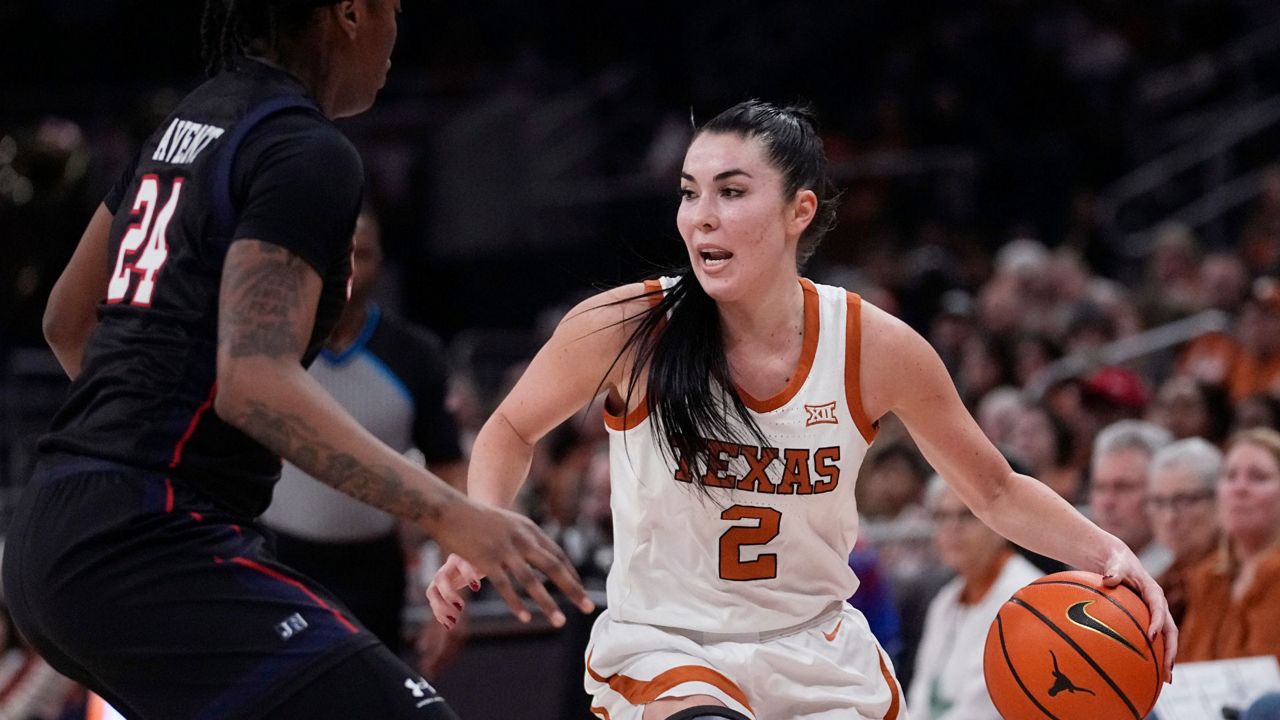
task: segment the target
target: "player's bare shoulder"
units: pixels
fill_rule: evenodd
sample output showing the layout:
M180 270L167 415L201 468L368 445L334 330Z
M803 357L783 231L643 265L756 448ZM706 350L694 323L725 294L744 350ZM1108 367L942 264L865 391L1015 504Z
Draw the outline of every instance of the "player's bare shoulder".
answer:
M874 418L885 412L897 409L906 395L949 378L937 354L925 339L905 322L864 299L861 303L861 385L865 410Z
M645 283L630 283L598 293L580 302L565 315L556 331L563 341L572 342L589 340L615 346L619 351L647 312L652 308L654 291Z
M644 283L631 283L598 293L582 301L566 313L543 352L555 358L560 372L590 377L595 384L603 380L606 387L614 387L627 376L631 368L630 356L633 350L628 341L653 305L655 293L661 291Z
M876 358L892 358L894 353L904 350L904 346L923 341L918 334L902 320L863 298L860 304L861 318L861 335L864 364L870 362L874 363Z

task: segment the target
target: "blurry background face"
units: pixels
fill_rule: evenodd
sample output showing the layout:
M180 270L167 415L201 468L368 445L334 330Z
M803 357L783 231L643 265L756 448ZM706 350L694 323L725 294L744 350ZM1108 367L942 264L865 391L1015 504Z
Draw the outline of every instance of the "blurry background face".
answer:
M1094 460L1090 492L1090 504L1096 522L1103 529L1115 535L1135 551L1143 548L1151 540L1151 533L1144 507L1147 465L1150 459L1149 455L1141 449L1128 448L1100 454Z
M1205 259L1200 268L1202 294L1201 303L1203 307L1214 308L1233 313L1238 310L1246 294L1248 285L1247 272L1242 262L1233 255L1215 255Z
M1233 446L1226 456L1224 474L1218 485L1219 516L1224 530L1231 536L1243 535L1275 537L1280 534L1280 464L1272 453L1260 446L1243 440Z
M1015 433L1024 409L1018 391L1008 387L996 389L983 398L977 409L977 419L981 428L990 440L999 447L1011 447Z
M370 216L362 213L358 218L353 238L353 270L351 284L351 305L357 305L367 300L375 282L383 259L380 230L378 222Z
M1044 338L1035 336L1024 336L1017 341L1014 351L1015 379L1019 386L1024 386L1042 370L1056 359L1056 353L1047 343Z
M920 503L924 479L910 462L899 454L893 453L877 458L859 479L857 489L859 511L869 517L889 519L896 517L909 506Z
M1260 427L1275 429L1280 421L1275 409L1274 403L1265 395L1255 394L1242 399L1236 403L1234 410L1233 429L1238 431L1251 428Z
M989 342L978 336L973 336L966 340L961 347L958 375L958 386L963 396L970 401L974 401L1004 382L1004 371L1000 358L996 356Z
M1161 387L1149 416L1152 421L1168 429L1176 439L1209 436L1209 417L1204 398L1194 380L1186 376L1173 377Z
M963 575L981 574L989 569L1008 546L1005 540L975 517L956 494L949 487L936 492L930 508L935 528L935 540L939 555L945 565Z
M1269 357L1280 352L1280 301L1261 302L1255 299L1245 305L1239 323L1241 339L1247 349L1263 357Z
M1017 456L1027 464L1032 473L1041 473L1056 466L1057 438L1050 420L1042 408L1028 408L1022 412L1013 430L1011 448Z
M1188 468L1181 465L1171 465L1152 470L1148 486L1147 507L1153 533L1157 541L1169 548L1177 558L1187 557L1208 549L1214 544L1218 531L1218 523L1214 489L1209 487Z

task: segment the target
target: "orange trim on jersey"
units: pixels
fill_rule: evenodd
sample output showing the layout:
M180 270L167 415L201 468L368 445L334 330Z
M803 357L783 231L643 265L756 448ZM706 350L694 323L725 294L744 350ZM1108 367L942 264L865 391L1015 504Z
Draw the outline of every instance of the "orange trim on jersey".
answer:
M889 685L891 692L891 700L890 705L883 720L895 720L898 718L900 706L900 698L898 685L892 674L885 663L883 655L880 655L880 669L885 680Z
M602 707L591 707L589 711L598 716L604 720L611 720L610 715L606 709Z
M743 706L754 716L754 711L751 707L745 694L737 685L720 673L708 667L695 665L678 666L660 673L651 680L645 681L618 674L607 677L601 676L591 666L591 658L590 653L587 658L586 667L588 673L595 681L607 684L610 688L621 695L628 703L638 706L647 704L656 700L666 691L685 683L700 682L714 686Z
M642 398L642 402L624 417L610 413L606 408L603 413L604 421L607 427L613 430L621 432L631 428L635 428L648 417L649 413L647 398Z
M800 278L803 294L804 318L803 343L799 362L787 386L773 396L763 400L755 398L738 386L737 391L744 404L752 411L761 414L771 412L784 406L795 396L807 378L815 360L820 330L819 298L817 290L811 281L805 278Z
M621 432L627 429L636 427L648 417L649 413L647 397L642 396L638 405L623 417L610 412L606 407L603 411L604 422L608 428ZM644 280L644 287L645 293L656 293L648 296L649 301L651 306L655 306L661 301L663 296L661 292L663 288L659 279Z
M873 442L879 430L879 423L871 421L863 408L860 383L861 347L861 298L857 293L848 292L847 297L846 330L845 386L847 406L862 436L868 444Z

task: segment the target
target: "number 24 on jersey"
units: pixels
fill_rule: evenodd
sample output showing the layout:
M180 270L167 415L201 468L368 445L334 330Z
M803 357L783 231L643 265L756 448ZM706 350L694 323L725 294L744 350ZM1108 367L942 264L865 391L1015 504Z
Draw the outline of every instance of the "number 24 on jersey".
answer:
M142 178L130 212L134 222L130 224L121 240L107 292L107 302L114 304L128 300L133 306L150 307L157 274L168 258L167 228L176 212L184 182L183 177L174 178L167 201L156 213L162 189L157 175L149 174ZM134 277L141 277L135 286Z

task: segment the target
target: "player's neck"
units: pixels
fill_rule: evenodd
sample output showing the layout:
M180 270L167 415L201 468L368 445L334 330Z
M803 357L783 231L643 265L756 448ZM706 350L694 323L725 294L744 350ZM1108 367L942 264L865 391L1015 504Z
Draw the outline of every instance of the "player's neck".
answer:
M995 561L976 572L965 575L960 597L961 604L970 605L978 603L990 590L998 578L1008 560L1013 554L1011 550L1003 550L998 556Z
M350 303L344 310L325 344L327 349L336 353L340 353L350 348L353 343L357 340L367 321L368 315L368 303L364 301Z
M327 73L319 63L307 63L298 61L278 52L271 55L261 54L253 54L246 56L253 60L286 73L304 87L326 116L334 117L334 102L323 89L327 87L326 78Z
M763 348L773 351L784 350L798 343L804 327L804 290L794 277L773 284L740 300L729 303L718 303L726 348L744 347Z
M1248 564L1255 561L1268 550L1277 546L1280 540L1275 533L1263 533L1259 534L1239 534L1235 539L1234 548L1237 558L1241 564Z

